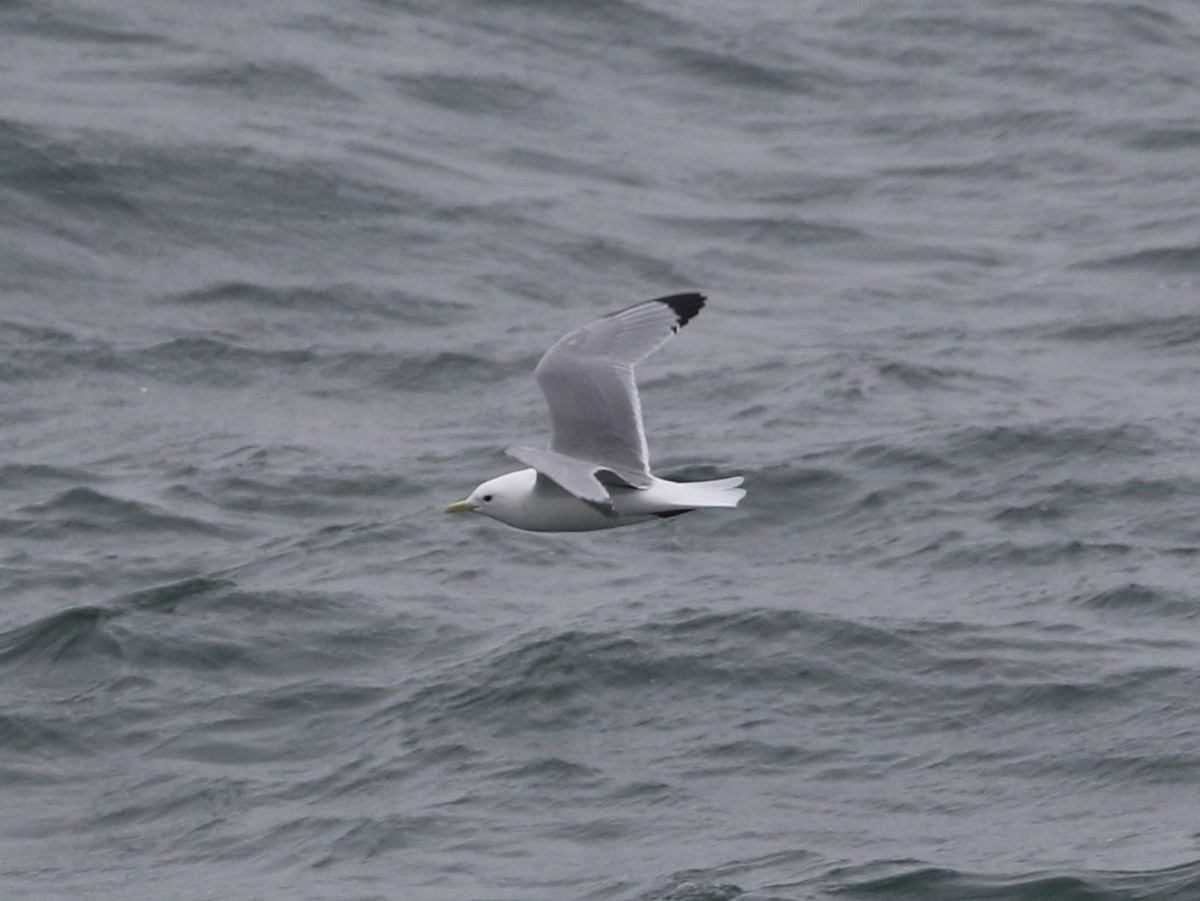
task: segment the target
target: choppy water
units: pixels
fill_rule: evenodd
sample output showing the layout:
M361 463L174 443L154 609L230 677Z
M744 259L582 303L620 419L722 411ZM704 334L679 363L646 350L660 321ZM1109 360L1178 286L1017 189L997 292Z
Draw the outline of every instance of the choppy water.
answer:
M1189 1L675 3L664 0L183 4L7 0L0 12L0 716L0 885L6 898L449 899L1121 901L1200 898L1200 357L1200 7ZM545 415L530 373L540 353L565 330L639 299L694 288L710 295L706 312L641 372L656 468L687 479L744 473L750 494L741 507L594 535L533 535L438 512L485 477L513 468L502 447L544 440Z

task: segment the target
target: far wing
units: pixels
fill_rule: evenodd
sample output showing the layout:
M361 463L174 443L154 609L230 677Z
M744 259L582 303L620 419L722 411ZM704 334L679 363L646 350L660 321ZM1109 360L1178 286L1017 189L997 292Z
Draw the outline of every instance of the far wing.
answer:
M646 301L608 315L566 335L546 352L534 373L548 403L552 427L552 449L561 454L621 471L649 473L648 454L633 366L663 344L702 309L705 298L697 293L686 293Z

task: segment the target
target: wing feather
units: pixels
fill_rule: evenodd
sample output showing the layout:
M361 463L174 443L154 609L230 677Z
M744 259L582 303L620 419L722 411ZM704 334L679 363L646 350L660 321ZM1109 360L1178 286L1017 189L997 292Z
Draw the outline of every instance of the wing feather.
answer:
M625 471L649 474L649 462L640 404L633 367L666 341L703 308L705 298L697 293L685 293L643 302L603 317L566 335L549 349L538 364L535 375L549 407L552 429L552 450L568 456Z

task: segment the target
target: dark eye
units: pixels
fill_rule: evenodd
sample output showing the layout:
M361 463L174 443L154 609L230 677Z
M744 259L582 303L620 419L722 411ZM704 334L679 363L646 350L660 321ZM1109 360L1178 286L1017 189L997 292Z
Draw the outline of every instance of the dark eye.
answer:
M483 502L491 502L493 498L492 494L487 494L482 497Z

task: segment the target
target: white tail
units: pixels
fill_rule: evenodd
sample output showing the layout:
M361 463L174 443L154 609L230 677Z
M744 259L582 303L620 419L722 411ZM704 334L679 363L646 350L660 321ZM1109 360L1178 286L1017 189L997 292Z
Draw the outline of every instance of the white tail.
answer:
M674 482L669 483L673 489L669 498L670 502L693 508L722 507L735 508L747 492L740 487L744 480L740 475L716 480L686 483Z

